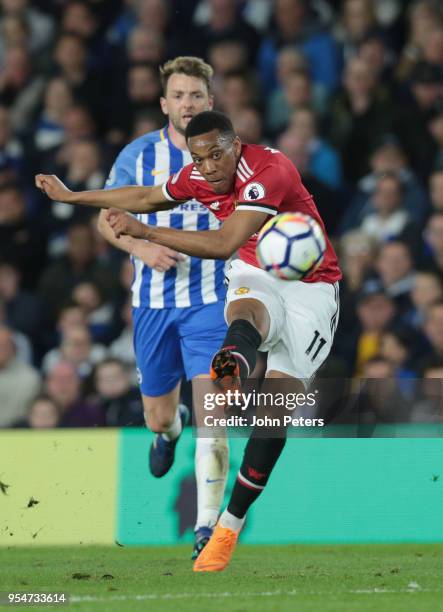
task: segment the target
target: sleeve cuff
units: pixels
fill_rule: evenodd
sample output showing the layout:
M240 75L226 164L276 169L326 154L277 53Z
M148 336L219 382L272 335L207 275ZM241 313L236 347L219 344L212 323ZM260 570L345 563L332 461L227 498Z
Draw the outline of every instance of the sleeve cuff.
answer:
M247 211L253 211L262 212L274 216L278 214L278 209L271 205L257 203L245 202L241 202L237 204L236 210Z
M168 201L175 202L180 200L176 200L169 192L167 185L167 183L164 183L162 186L162 190L163 194Z

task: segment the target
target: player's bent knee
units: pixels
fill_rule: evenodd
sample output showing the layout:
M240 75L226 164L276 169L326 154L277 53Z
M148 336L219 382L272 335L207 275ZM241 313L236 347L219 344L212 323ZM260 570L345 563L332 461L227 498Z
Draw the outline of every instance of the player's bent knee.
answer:
M163 396L160 398L143 396L143 404L146 426L155 433L163 433L169 430L174 420L177 407L176 398L171 396L171 398Z
M170 415L164 415L150 412L146 413L145 411L145 419L147 426L152 432L157 433L163 433L167 432L170 428L174 419L168 416Z
M248 321L259 331L263 338L267 336L269 330L270 322L269 314L265 306L258 300L245 298L247 299L235 300L229 304L227 314L229 324L236 320L241 319Z

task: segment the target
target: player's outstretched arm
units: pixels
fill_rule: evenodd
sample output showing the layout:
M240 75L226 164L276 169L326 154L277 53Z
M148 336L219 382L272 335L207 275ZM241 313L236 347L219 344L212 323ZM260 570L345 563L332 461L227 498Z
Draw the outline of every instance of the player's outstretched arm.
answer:
M155 212L176 206L177 202L172 203L164 196L161 185L152 187L136 186L128 186L104 190L96 190L76 192L69 190L57 176L38 174L35 178L36 187L42 191L52 200L78 205L99 208L114 208L136 213Z
M111 210L106 213L108 221L116 236L129 235L135 238L142 238L192 256L207 259L229 259L233 254L240 247L255 233L260 229L268 217L268 213L253 211L236 211L225 221L219 230L193 231L176 230L171 228L155 227L143 224L136 219L117 210Z
M107 210L100 210L97 226L99 232L110 244L119 249L142 260L148 266L160 272L164 272L177 265L178 262L183 260L184 258L181 254L167 247L162 246L139 239L134 238L129 235L122 235L117 239L106 218Z

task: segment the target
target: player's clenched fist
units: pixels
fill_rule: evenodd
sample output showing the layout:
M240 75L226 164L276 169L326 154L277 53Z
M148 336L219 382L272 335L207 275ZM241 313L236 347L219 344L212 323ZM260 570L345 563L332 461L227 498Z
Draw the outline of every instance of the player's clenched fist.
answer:
M52 200L64 202L69 202L70 196L73 192L67 188L57 176L53 175L38 174L35 178L36 187L42 191Z
M121 210L115 209L110 209L106 215L107 220L114 232L117 239L122 235L129 235L135 238L146 238L146 226L132 216Z

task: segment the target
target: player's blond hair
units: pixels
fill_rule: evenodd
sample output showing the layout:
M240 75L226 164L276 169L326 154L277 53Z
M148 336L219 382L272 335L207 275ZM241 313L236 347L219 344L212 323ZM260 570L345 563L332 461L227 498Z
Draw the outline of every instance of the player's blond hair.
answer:
M213 74L213 70L211 66L198 57L190 56L179 56L167 62L159 69L161 82L164 94L166 94L167 86L169 78L174 74L182 74L200 79L205 83L209 94L211 91L211 81Z

